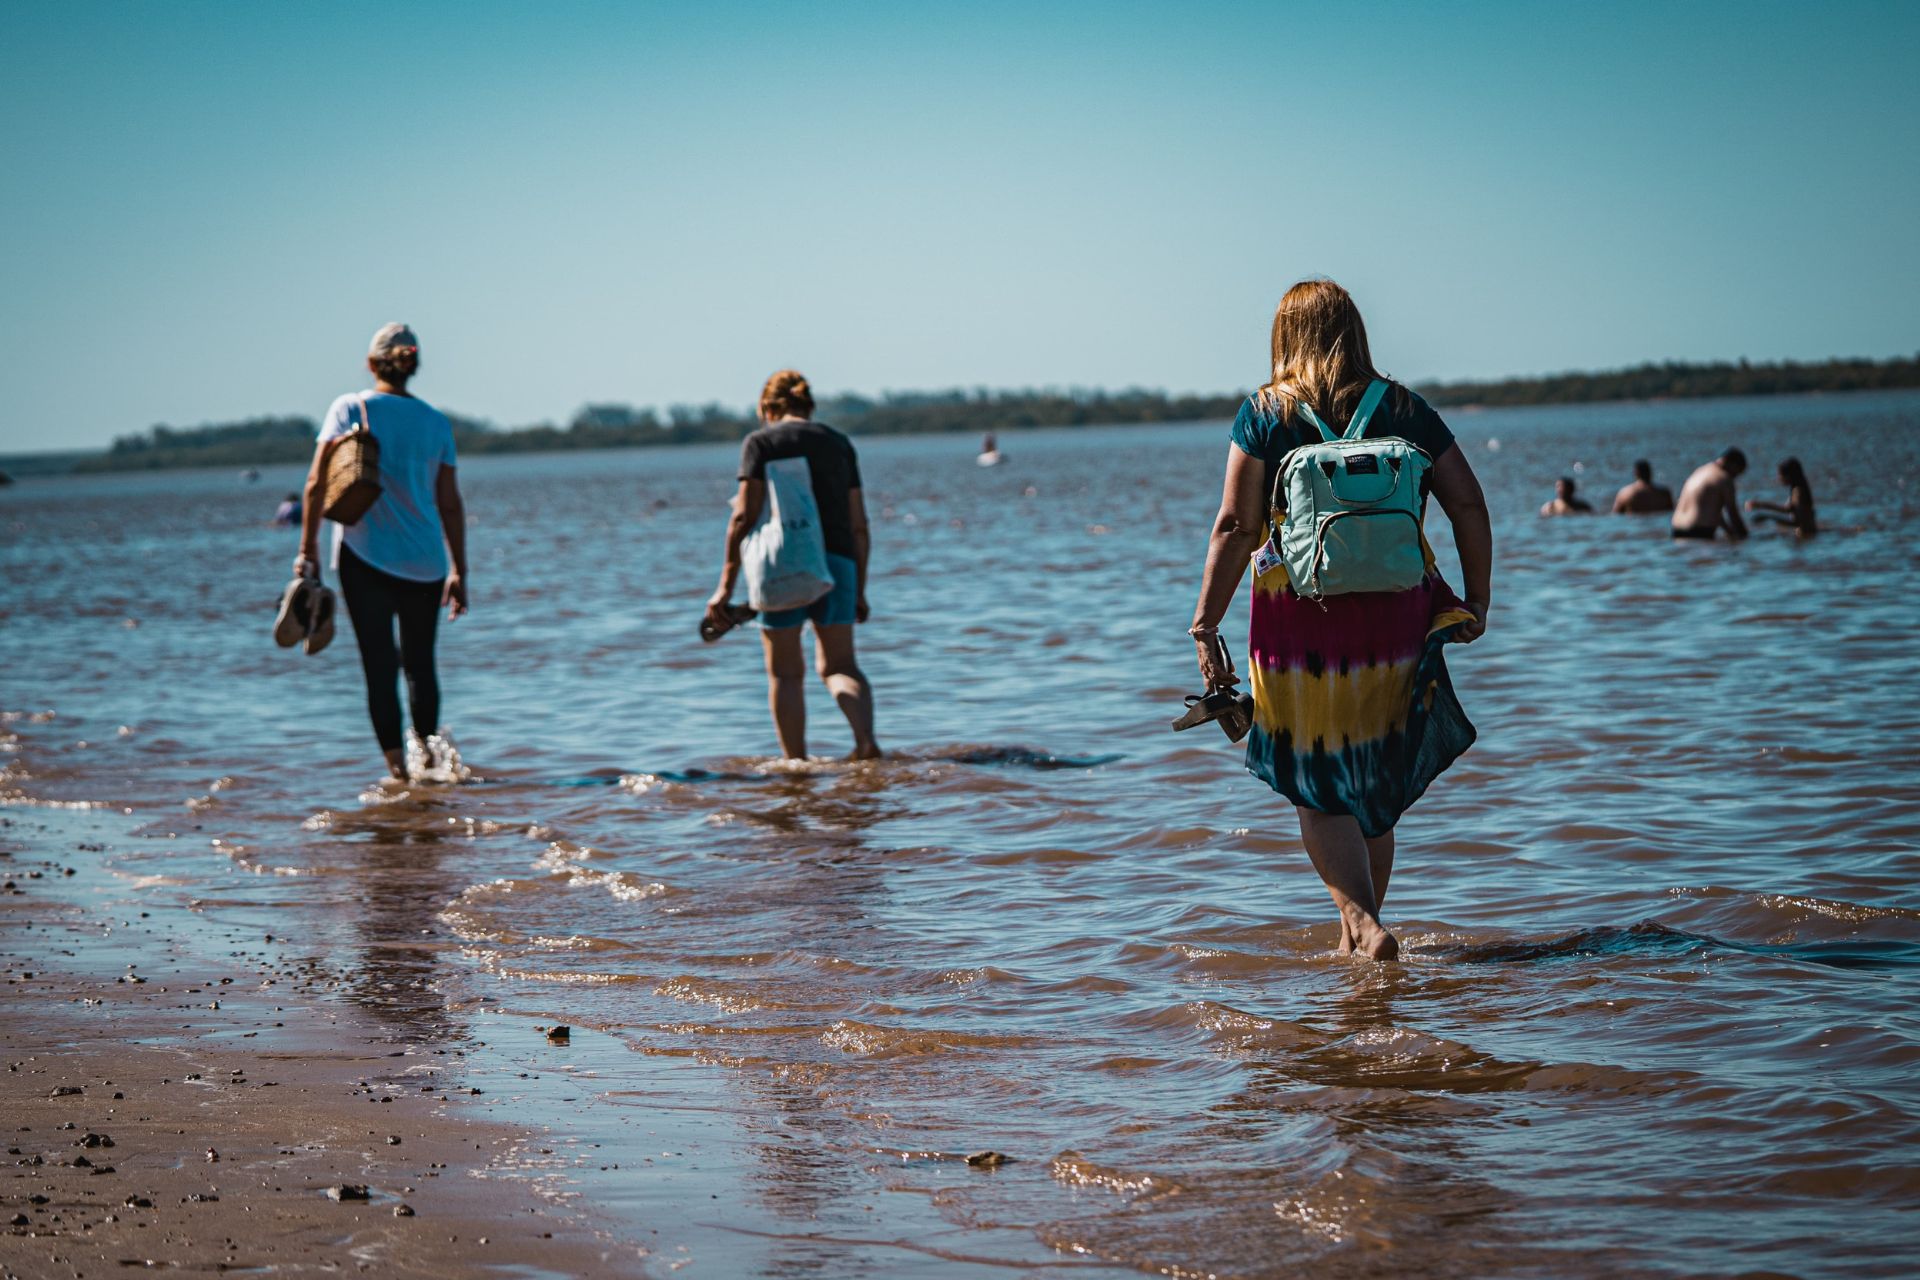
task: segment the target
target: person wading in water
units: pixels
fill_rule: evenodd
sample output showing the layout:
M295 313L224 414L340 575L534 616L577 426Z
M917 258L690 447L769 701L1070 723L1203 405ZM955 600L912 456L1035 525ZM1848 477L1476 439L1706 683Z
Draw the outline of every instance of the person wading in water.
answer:
M1750 535L1741 516L1736 484L1749 465L1743 451L1735 447L1726 450L1717 458L1695 469L1683 486L1672 516L1671 536L1676 539L1714 540L1720 528L1725 528L1731 541L1741 541Z
M1643 459L1633 463L1633 480L1617 492L1611 509L1613 514L1632 514L1670 512L1675 504L1670 489L1654 483L1651 463Z
M1489 517L1478 481L1447 426L1418 395L1391 383L1358 438L1405 440L1430 458L1429 488L1452 524L1468 598L1462 603L1443 581L1421 534L1418 550L1426 565L1418 585L1399 591L1363 591L1312 598L1297 593L1284 559L1264 557L1253 584L1250 667L1254 711L1246 768L1295 806L1305 849L1340 913L1339 951L1387 961L1398 954L1398 943L1379 918L1395 855L1394 827L1402 813L1475 738L1446 677L1444 644L1471 641L1484 634L1491 595L1492 541ZM1222 503L1209 542L1193 626L1201 673L1211 689L1237 682L1216 656L1217 629L1254 552L1268 539L1275 476L1290 451L1323 438L1301 407L1328 423L1347 424L1377 379L1360 313L1348 292L1330 281L1311 279L1288 290L1272 322L1270 381L1243 404L1231 430Z
M327 463L337 442L364 423L378 444L380 495L359 522L347 527L330 522L333 567L353 625L363 665L371 720L390 773L398 780L408 778L398 682L404 671L414 735L431 768L436 762L426 740L439 731L440 697L434 653L438 609L445 604L451 621L468 611L464 504L457 481L454 437L447 417L406 389L419 367L418 341L407 325L388 324L375 334L366 362L376 381L371 392L340 396L327 413L305 487L300 555L295 562L295 575L319 578L319 535Z
M709 625L722 633L733 623L726 612L740 574L743 543L759 522L767 502L767 464L792 459L804 460L819 517L833 588L811 605L760 615L772 713L782 754L789 759L806 758L805 664L801 628L810 621L815 631L815 666L853 731L852 760L876 759L882 754L874 738L872 689L855 656L855 624L866 622L870 613L866 597L870 535L856 450L845 435L810 418L816 406L806 379L792 369L773 374L763 388L758 411L762 424L743 441L738 488L727 527L722 574L705 613Z
M1811 489L1803 467L1797 458L1789 457L1780 463L1777 470L1778 480L1790 491L1787 504L1751 499L1745 503L1746 512L1755 513L1755 523L1768 522L1791 528L1801 538L1808 538L1819 531Z

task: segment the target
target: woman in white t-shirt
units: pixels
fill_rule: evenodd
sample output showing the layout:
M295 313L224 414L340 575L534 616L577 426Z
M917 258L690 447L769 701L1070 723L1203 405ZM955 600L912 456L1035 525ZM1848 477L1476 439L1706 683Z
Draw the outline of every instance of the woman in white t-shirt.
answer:
M398 680L405 673L413 733L423 746L438 729L440 707L434 648L438 609L444 603L451 621L467 611L464 508L456 476L456 456L451 426L445 415L409 393L406 386L420 363L417 340L407 325L388 324L374 336L366 363L376 379L373 391L339 397L327 413L306 485L302 513L302 542L294 573L316 579L320 576L319 538L326 462L337 442L364 422L378 444L381 494L360 522L348 527L329 522L332 563L354 628L366 678L370 717L392 776L404 780L407 774Z

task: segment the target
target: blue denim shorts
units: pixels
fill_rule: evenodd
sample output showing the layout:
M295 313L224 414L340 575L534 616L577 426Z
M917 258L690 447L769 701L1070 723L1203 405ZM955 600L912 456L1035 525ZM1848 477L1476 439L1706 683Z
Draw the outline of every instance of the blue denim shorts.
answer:
M826 595L804 607L761 614L760 624L764 630L779 630L797 628L810 619L816 626L852 624L856 622L858 591L858 570L856 562L848 557L828 553L826 557L835 585Z

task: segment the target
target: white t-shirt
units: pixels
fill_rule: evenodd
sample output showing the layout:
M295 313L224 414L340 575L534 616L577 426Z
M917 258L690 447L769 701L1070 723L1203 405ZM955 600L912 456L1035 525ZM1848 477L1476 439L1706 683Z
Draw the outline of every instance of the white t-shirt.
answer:
M332 566L337 573L341 541L366 563L393 576L426 583L446 578L449 569L436 493L439 468L456 464L452 427L445 415L420 399L367 391L365 398L372 433L379 446L379 476L382 493L358 523L348 528L332 523ZM318 436L322 442L344 435L360 424L359 395L340 396L329 409Z

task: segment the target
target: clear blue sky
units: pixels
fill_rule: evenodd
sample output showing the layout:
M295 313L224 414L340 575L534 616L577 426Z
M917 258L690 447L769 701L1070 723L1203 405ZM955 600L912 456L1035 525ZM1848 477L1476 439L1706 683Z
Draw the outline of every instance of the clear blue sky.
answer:
M1652 358L1883 356L1920 349L1920 4L1035 5L181 3L7 4L0 12L6 248L0 279L0 451L100 445L120 432L274 412L318 413L356 384L367 336L389 318L413 322L423 339L423 396L506 425L565 418L586 401L748 403L773 367L796 364L824 391L1044 385L1233 390L1261 379L1271 307L1295 278L1331 274L1359 296L1383 367L1408 380L1614 366Z

